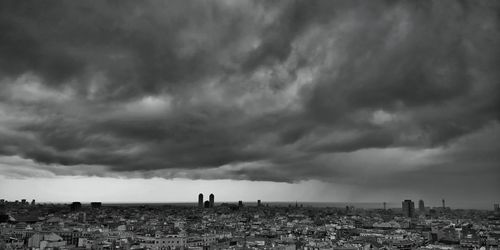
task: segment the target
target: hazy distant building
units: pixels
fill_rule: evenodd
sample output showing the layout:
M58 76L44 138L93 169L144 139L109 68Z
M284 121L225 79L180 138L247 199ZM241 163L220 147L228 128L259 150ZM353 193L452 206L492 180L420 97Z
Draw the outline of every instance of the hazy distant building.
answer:
M446 208L445 203L445 199L442 199L442 207L443 209Z
M386 202L383 202L383 209L386 210Z
M96 209L97 209L101 208L102 204L101 202L92 202L90 203L91 207L91 208Z
M346 206L345 211L347 213L351 213L355 211L355 207L352 205L348 206Z
M204 208L210 208L210 202L209 201L205 201L204 204Z
M211 208L214 207L214 194L210 194L209 197L210 206Z
M80 202L72 202L70 206L71 211L76 211L80 209L82 205L81 204Z
M500 204L494 204L494 211L496 212L500 212Z
M239 207L243 207L243 203L240 199L240 201L238 201L238 205Z
M35 203L35 199L33 199L31 203L32 207L33 206L37 203Z
M261 205L261 200L257 200L257 206L260 207Z
M419 212L421 213L425 213L425 207L424 202L421 198L421 200L419 200Z
M203 195L201 192L198 196L198 206L199 208L203 208Z
M402 203L402 207L403 215L407 217L413 217L415 209L414 202L410 200L404 200Z

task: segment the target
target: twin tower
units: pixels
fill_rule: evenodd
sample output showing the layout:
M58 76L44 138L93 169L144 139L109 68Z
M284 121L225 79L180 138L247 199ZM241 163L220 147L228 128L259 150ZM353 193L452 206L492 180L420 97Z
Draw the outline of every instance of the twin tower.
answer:
M209 200L208 200L204 202L203 199L203 195L201 192L198 196L198 207L201 208L210 208L214 207L214 194L210 194L209 196Z

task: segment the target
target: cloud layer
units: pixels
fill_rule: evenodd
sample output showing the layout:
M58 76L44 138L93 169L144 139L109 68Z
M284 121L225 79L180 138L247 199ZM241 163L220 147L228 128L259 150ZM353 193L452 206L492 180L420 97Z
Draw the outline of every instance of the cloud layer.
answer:
M4 176L82 175L208 179L235 179L292 182L311 179L379 186L405 184L393 182L408 175L417 182L432 176L440 178L456 174L456 183L476 175L499 176L497 152L500 148L498 137L500 112L500 5L494 1L428 1L422 2L358 1L123 1L118 2L42 1L2 1L0 8L0 150Z

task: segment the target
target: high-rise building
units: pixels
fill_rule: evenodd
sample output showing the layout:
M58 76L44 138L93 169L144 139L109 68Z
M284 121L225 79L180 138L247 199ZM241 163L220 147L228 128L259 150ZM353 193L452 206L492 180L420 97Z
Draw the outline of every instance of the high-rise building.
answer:
M209 199L211 209L213 206L214 208L214 194L210 194Z
M425 207L424 202L421 198L419 201L419 212L421 213L425 213Z
M386 210L386 202L383 202L383 209Z
M442 207L443 209L446 208L445 203L445 199L442 199Z
M36 202L35 204L35 199L33 199L31 203L32 206L35 206Z
M404 200L402 203L402 207L403 215L407 217L413 217L414 215L415 205L414 207L414 202L410 200Z
M257 206L260 207L261 205L261 200L257 200Z
M203 208L204 205L203 200L203 195L201 192L198 196L198 206L199 208Z
M494 211L496 212L500 212L500 204L494 204Z
M72 202L70 206L71 211L76 211L80 209L82 205L81 204L80 202Z
M240 207L243 207L243 203L241 199L238 203L239 208Z

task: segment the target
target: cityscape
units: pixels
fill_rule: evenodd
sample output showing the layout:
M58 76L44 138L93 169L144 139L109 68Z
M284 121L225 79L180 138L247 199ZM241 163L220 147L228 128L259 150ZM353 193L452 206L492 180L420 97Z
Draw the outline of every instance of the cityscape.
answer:
M223 250L500 250L500 0L93 0L0 0L0 250Z
M500 205L495 203L492 210L454 209L446 206L444 198L440 207L427 207L423 200L419 200L417 209L413 200L403 200L400 208L386 208L386 202L381 203L381 208L375 209L356 208L352 205L344 207L312 206L308 203L268 203L258 200L249 204L240 200L234 203L216 202L214 194L210 194L208 200L203 199L204 195L200 192L197 203L185 204L107 204L100 202L60 204L38 204L34 199L30 202L24 199L13 201L0 200L0 249L186 249L329 249L348 250L373 249L499 249L500 241Z

